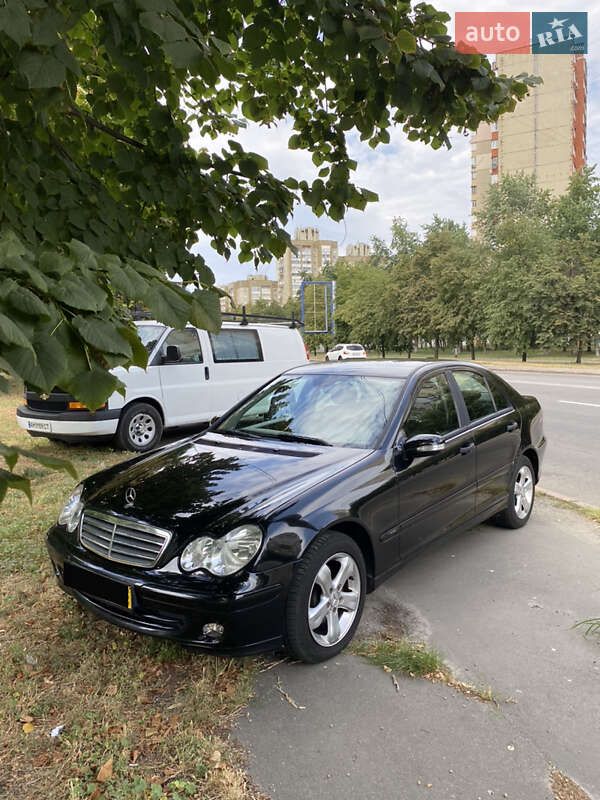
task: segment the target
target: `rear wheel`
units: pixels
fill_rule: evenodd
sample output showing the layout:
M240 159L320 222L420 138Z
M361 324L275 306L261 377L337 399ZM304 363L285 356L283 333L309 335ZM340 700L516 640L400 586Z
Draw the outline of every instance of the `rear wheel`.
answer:
M325 357L325 361L329 361L329 358L327 354Z
M361 617L364 604L366 585L366 573L363 555L359 547L349 536L336 532L330 532L322 535L310 546L296 570L288 598L286 611L287 633L287 645L294 657L310 663L314 663L332 658L344 649L352 639Z
M532 463L526 456L522 456L516 466L511 483L511 489L507 507L493 518L493 521L506 528L516 529L524 526L528 521L533 508L535 497L535 478Z
M162 437L163 425L161 416L156 408L146 403L135 403L127 408L121 416L116 436L117 443L122 449L142 452L150 450L157 446Z
M338 356L338 361L342 360L342 356L340 356L342 355Z

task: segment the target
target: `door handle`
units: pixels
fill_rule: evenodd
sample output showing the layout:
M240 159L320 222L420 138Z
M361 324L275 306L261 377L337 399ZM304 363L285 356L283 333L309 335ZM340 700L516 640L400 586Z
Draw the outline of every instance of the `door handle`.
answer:
M204 370L205 376L205 380L209 380L209 370L208 366L205 366Z
M473 450L475 446L475 442L471 442L467 444L460 447L460 454L463 455L467 454Z
M506 430L507 432L511 432L517 429L519 424L515 421L510 423L506 426Z

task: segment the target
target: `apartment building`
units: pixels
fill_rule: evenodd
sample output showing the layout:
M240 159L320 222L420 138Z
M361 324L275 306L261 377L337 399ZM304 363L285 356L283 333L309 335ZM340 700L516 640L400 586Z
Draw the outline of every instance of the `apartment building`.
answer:
M348 264L355 264L367 260L371 254L371 249L369 245L363 242L359 242L348 246L347 246L345 255L339 256L339 260Z
M225 312L240 309L244 306L251 306L258 300L265 300L269 302L278 300L279 296L277 281L271 280L265 275L257 273L248 275L246 279L233 282L223 287L222 288L231 296L232 300L226 297L220 299L221 311Z
M280 302L284 303L291 297L296 297L305 274L313 277L318 276L325 266L335 263L338 258L338 243L332 240L321 240L318 228L308 227L296 228L292 241L295 251L289 247L277 263L277 274Z
M587 79L585 55L549 54L504 54L497 57L496 66L498 74L515 75L524 72L540 76L544 82L531 89L528 97L517 105L514 112L502 115L496 123L480 125L471 142L471 212L473 217L484 204L490 186L501 180L504 175L521 172L535 175L539 186L558 196L566 190L572 174L586 164L586 115Z

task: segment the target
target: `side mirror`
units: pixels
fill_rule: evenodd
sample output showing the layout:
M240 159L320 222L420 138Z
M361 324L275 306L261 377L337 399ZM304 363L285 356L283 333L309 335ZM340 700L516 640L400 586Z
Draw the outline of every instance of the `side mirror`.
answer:
M423 456L442 451L446 449L446 444L440 436L431 434L418 434L406 440L403 446L404 452L409 456Z
M181 357L180 348L175 345L168 345L166 348L166 353L163 359L163 363L175 363L180 361Z

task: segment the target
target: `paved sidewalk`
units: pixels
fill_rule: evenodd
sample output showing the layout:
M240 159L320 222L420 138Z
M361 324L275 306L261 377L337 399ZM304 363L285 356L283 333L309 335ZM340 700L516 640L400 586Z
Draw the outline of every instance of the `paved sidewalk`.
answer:
M600 646L571 628L575 621L600 614L600 528L571 511L556 508L547 500L539 502L527 528L512 532L486 525L440 542L405 567L368 599L363 631L394 624L442 651L458 677L491 690L502 700L511 697L518 703L500 702L500 708L464 696L443 685L398 676L399 692L387 673L356 656L344 655L324 665L313 666L285 663L261 674L247 716L241 717L232 734L249 752L249 772L256 785L275 800L331 798L464 800L508 797L512 800L551 800L549 777L551 763L579 783L594 798L600 798ZM295 703L305 709L295 709L276 688L278 681Z

